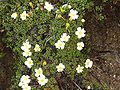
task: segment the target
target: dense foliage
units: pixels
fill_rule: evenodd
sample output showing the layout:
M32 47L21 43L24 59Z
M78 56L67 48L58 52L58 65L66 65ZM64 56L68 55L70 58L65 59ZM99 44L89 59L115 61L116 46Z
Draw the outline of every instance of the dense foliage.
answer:
M58 90L57 82L55 79L56 76L61 76L61 73L58 72L57 71L56 66L60 63L62 62L65 66L65 70L62 72L63 73L72 79L74 79L74 76L78 75L82 76L80 77L85 77L88 69L84 69L83 73L78 74L76 71L77 66L79 65L84 66L85 62L88 57L88 54L90 50L89 34L86 31L86 35L84 38L78 39L77 35L75 35L75 31L76 32L78 27L80 27L84 28L84 23L81 21L84 17L85 11L90 8L93 4L91 0L57 0L50 0L50 4L54 5L54 9L51 11L47 11L44 7L45 0L32 0L32 3L28 0L12 0L4 2L0 2L0 14L2 21L1 27L5 30L6 34L4 41L8 44L6 45L11 48L14 52L16 56L15 68L16 70L16 77L13 77L13 82L12 89L17 90L20 88L18 85L20 81L21 76L25 74L29 75L31 78L30 86L32 87L32 90L36 90L36 86L39 90L39 88L51 88L51 90ZM28 40L31 45L31 49L30 49L32 53L31 57L34 63L34 64L31 68L27 68L27 66L23 63L26 61L26 57L22 56L23 50L22 52L21 47L26 40ZM45 86L41 86L37 84L37 80L34 74L35 74L35 69L41 67L45 76L48 78L48 82ZM68 33L66 34L70 35L70 39L65 44L65 45L64 49L57 49L54 44L58 41L63 33ZM71 9L71 8L65 7L61 7L66 4L66 3L72 7L72 9L78 11L78 13L79 17L75 20L70 20L68 15ZM84 42L85 46L81 51L77 50L77 43L79 42ZM23 11L27 11L28 17L24 20L22 20L20 16L23 12ZM34 52L34 48L37 43L39 45L41 50L38 52ZM17 15L16 19L12 18L11 15L16 12L18 16Z

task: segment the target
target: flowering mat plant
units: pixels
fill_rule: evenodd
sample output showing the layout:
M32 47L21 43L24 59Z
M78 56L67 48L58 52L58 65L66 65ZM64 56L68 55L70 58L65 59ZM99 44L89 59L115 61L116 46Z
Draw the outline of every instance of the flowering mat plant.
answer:
M51 90L58 90L58 86L56 85L57 81L56 81L55 77L61 77L63 73L65 75L73 80L74 80L75 76L86 77L87 73L93 65L93 61L89 59L88 52L89 54L90 48L89 35L84 28L85 19L83 17L85 13L85 8L86 10L88 5L89 7L91 2L90 2L86 0L84 1L70 0L69 2L65 1L62 2L62 4L58 2L51 2L39 0L35 0L35 2L31 2L21 1L18 2L12 1L8 4L10 6L11 10L6 16L3 16L3 18L7 18L3 24L6 30L7 30L6 37L6 41L8 45L8 47L12 48L16 55L16 75L13 80L13 82L17 82L12 85L13 90L23 89L21 90L33 90L40 89L51 88ZM89 84L85 84L88 89L91 89L91 86Z

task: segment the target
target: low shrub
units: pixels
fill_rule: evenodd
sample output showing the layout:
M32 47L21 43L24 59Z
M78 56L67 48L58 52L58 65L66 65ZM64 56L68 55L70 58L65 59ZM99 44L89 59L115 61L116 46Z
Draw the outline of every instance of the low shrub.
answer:
M32 0L32 2L25 0L12 0L4 2L0 2L1 10L0 16L2 17L2 22L1 27L5 30L6 34L5 39L2 40L7 43L7 46L11 48L14 52L16 56L15 68L16 72L16 76L14 78L13 76L13 81L12 90L17 90L21 88L30 88L33 90L46 88L50 88L50 90L58 90L57 82L55 78L55 77L59 76L60 78L61 74L61 73L66 75L72 79L76 76L80 76L84 78L86 76L87 72L92 66L93 62L90 60L88 55L91 48L90 49L89 35L84 29L84 21L85 23L84 17L85 11L90 8L93 4L91 0L50 0L50 2L49 2L42 0Z

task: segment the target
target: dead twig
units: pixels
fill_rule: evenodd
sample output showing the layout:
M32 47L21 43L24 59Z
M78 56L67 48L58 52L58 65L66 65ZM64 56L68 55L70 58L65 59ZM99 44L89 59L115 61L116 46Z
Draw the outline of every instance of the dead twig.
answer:
M79 90L83 90L76 84L73 80L74 85L76 85L77 86Z

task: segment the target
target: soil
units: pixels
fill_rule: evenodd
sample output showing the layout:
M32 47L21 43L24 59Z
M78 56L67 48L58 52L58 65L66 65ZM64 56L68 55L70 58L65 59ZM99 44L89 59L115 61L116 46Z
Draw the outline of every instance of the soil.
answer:
M93 60L94 64L91 71L88 76L89 81L93 82L94 83L96 82L100 84L105 88L109 88L104 90L120 90L120 4L119 4L120 2L113 2L115 3L110 2L112 3L107 3L104 7L103 14L105 15L105 19L103 23L99 21L95 11L87 12L85 16L86 23L85 24L85 28L87 31L87 33L91 35L90 41L92 45L92 49L90 55L90 59ZM5 52L5 56L2 58L0 58L0 90L9 90L9 89L11 78L14 74L13 67L14 61L12 51L4 46L4 44L0 42L0 51L3 50L1 51ZM58 84L60 88L60 90L85 90L84 88L78 89L77 85L75 84L78 82L74 83L75 82L65 78L61 78L61 80L57 80L60 82Z
M0 56L0 90L11 90L9 89L11 84L11 79L14 74L13 68L14 60L12 52L9 48L6 48L4 44L0 42L0 49L1 53L4 53L5 54L4 57L1 58Z
M94 64L94 65L91 72L89 73L89 77L90 81L94 82L94 80L95 80L104 87L107 87L108 89L109 90L120 90L120 21L119 23L120 17L120 4L116 3L115 4L111 3L107 3L104 8L103 13L105 16L104 24L99 22L101 21L97 20L96 12L92 11L93 12L88 12L86 18L86 22L87 20L85 27L86 25L86 30L88 30L88 33L91 34L91 38L92 48L93 46L91 53L91 60L93 60Z
M5 34L4 30L0 28L0 90L10 90L10 87L12 82L11 81L12 76L16 75L15 74L14 70L13 67L14 69L14 64L15 60L14 55L11 49L7 47L5 43L4 43L2 39L3 39Z

